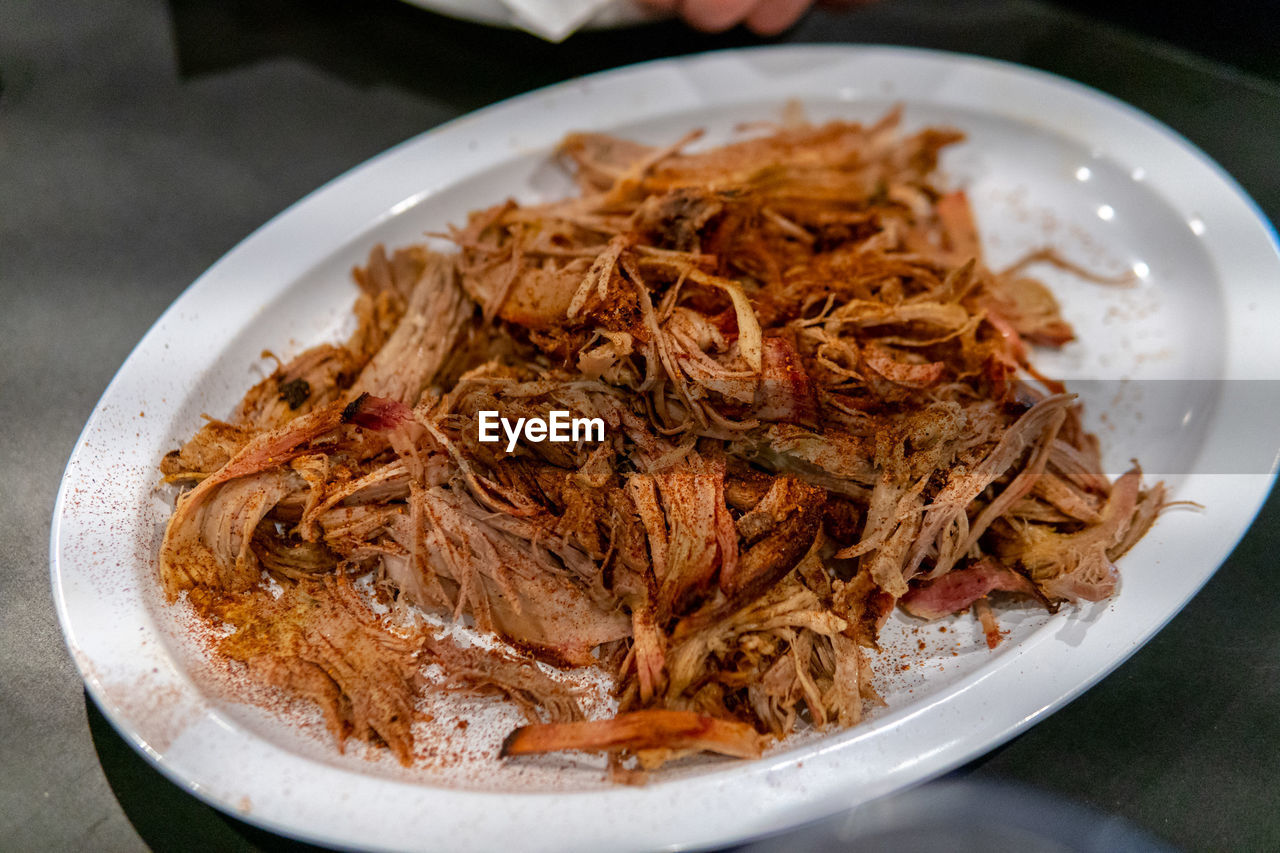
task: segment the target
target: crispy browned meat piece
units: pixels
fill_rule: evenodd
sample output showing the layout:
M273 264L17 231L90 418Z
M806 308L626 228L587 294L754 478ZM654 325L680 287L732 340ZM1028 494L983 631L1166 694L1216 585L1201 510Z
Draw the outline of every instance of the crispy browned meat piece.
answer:
M761 754L765 740L749 726L687 711L649 710L621 714L610 720L539 724L524 726L513 731L503 744L502 755L513 756L564 750L605 751L656 749L688 749L714 752L740 758L755 758Z
M730 602L736 605L753 599L783 578L812 547L820 526L822 507L826 498L826 491L785 474L776 478L768 491L752 509L736 521L736 531L745 548L740 552L735 571L729 576L722 570L720 576L720 586Z

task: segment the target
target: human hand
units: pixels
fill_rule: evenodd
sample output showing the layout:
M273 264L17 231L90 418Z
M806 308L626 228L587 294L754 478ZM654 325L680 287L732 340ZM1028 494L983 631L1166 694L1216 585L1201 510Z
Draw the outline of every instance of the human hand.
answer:
M795 24L815 0L642 0L645 4L658 10L682 17L694 28L707 32L720 32L742 23L758 35L767 36L778 34ZM836 4L851 4L867 0L833 0ZM826 5L834 4L832 0L827 0Z

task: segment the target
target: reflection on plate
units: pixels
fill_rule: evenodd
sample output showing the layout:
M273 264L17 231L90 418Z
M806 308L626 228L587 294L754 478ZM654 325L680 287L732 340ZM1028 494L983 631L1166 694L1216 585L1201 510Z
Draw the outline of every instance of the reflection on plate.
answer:
M938 851L1018 851L1022 853L1110 853L1121 849L1130 853L1172 853L1172 849L1124 820L1024 786L975 782L970 780L949 780L918 788L869 803L794 832L748 844L738 853L839 853L869 850L888 850L897 853L934 853Z
M318 191L255 233L201 277L150 330L108 388L67 466L50 541L54 591L67 642L95 699L112 722L167 775L212 804L276 831L336 845L393 849L493 849L518 838L526 849L634 849L726 843L817 818L943 772L1007 739L1077 695L1131 654L1193 596L1244 532L1271 484L1277 439L1223 400L1276 377L1280 340L1268 326L1280 312L1280 265L1272 231L1228 176L1173 133L1136 111L1084 87L1015 66L928 51L849 47L757 49L658 62L565 83L476 113L400 146ZM343 757L310 729L231 699L158 600L153 560L170 498L155 486L158 459L198 425L201 413L224 414L252 379L262 349L300 348L340 335L355 291L346 274L374 242L407 244L497 197L540 199L563 194L567 180L547 158L562 133L575 129L610 130L645 141L668 142L694 126L709 128L708 143L728 138L744 122L773 118L796 97L813 117L873 118L895 103L905 104L907 125L954 123L971 137L942 164L953 181L969 190L994 265L1047 242L1099 271L1133 270L1140 278L1133 288L1106 290L1062 276L1048 277L1081 341L1037 362L1048 373L1110 389L1090 411L1114 471L1135 455L1171 484L1174 498L1197 500L1208 510L1164 520L1124 559L1122 591L1111 603L1051 615L1021 610L1001 618L1011 640L991 654L966 619L928 634L898 617L886 627L880 677L888 708L853 730L798 739L751 763L700 762L660 775L646 787L609 787L592 761L503 764L492 759L493 739L510 728L501 709L480 701L448 711L474 715L465 744L441 741L448 758L409 772L357 750ZM1241 453L1242 464L1214 468L1214 450L1228 444ZM905 671L893 655L909 645L914 657ZM1141 394L1156 384L1168 390L1154 400Z

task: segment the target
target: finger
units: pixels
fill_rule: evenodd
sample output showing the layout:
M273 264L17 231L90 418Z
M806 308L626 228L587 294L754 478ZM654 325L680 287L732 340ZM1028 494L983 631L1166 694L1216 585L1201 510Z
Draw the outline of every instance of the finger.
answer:
M767 36L777 35L790 27L801 17L811 4L811 0L764 0L745 18L746 26L758 35Z
M742 21L758 3L758 0L684 0L680 8L680 13L690 25L697 29L707 32L721 32Z

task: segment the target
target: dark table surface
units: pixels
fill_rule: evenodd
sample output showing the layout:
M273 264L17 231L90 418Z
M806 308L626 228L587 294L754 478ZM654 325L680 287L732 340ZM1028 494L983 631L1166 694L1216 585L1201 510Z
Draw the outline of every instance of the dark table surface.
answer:
M5 0L0 10L0 609L0 849L267 849L297 845L223 816L171 785L126 746L91 704L64 646L51 604L47 564L48 522L63 465L98 396L143 332L200 272L268 218L315 187L395 143L467 111L547 83L633 61L759 42L742 31L709 38L672 24L575 37L563 46L453 21L389 0L169 0ZM1124 819L1166 843L1189 849L1280 849L1280 600L1270 585L1280 550L1280 500L1273 496L1232 556L1203 590L1149 645L1085 695L1018 738L956 772L957 779L1027 785ZM879 6L843 13L815 12L779 41L907 43L992 56L1054 71L1125 99L1184 133L1235 176L1273 220L1280 218L1280 92L1273 57L1245 38L1240 71L1221 48L1211 58L1051 4L1038 2L887 0Z

